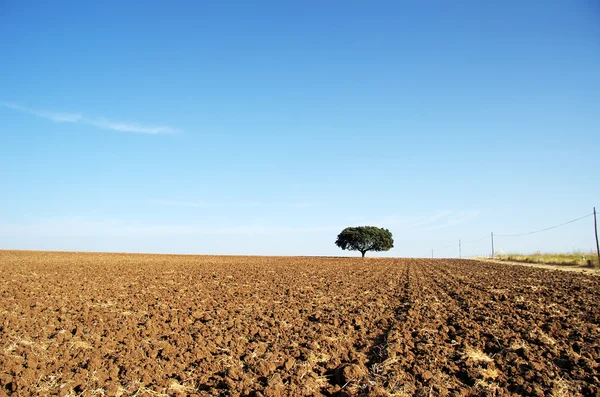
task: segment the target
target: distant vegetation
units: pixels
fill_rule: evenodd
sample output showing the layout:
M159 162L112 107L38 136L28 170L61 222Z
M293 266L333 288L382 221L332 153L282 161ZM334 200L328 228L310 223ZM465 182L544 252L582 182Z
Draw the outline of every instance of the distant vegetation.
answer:
M393 243L392 233L387 229L370 226L361 226L359 227L350 227L346 228L339 234L335 243L336 245L344 250L352 250L361 252L363 259L367 251L387 251L393 247Z
M497 259L520 262L560 265L569 266L599 266L597 254L594 252L585 252L575 251L571 253L546 253L522 254L504 254L497 256Z

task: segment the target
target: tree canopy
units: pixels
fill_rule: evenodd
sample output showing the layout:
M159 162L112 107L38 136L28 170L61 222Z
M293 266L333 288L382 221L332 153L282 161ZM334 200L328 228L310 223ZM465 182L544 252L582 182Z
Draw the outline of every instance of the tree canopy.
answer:
M393 247L393 241L392 234L388 229L371 226L360 226L358 227L347 227L338 235L335 244L344 250L351 250L361 252L363 258L366 252L371 251L387 251Z

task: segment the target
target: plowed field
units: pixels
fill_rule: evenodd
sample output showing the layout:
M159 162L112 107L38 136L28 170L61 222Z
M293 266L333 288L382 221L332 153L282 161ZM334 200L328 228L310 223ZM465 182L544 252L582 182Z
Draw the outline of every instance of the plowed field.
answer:
M600 278L573 273L464 260L190 256L96 254L0 251L0 395L150 395L279 396L361 395L374 396L500 396L517 395L550 396L600 396Z

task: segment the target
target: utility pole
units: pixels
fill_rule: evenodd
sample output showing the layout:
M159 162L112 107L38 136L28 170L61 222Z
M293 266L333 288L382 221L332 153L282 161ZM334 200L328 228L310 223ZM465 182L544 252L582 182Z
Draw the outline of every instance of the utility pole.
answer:
M459 259L463 258L462 257L461 248L461 241L459 238Z
M491 249L492 247L491 257L494 258L494 243L493 232L491 232Z
M599 264L600 264L600 250L598 236L597 222L596 215L596 210L594 206L593 210L594 218L594 229L595 233L596 245L597 252Z

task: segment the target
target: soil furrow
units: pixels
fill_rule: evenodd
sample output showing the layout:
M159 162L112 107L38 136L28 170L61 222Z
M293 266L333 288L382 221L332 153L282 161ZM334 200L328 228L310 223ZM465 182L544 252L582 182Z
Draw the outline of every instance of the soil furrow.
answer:
M278 396L377 396L598 395L600 391L600 279L584 275L462 260L194 256L0 251L0 395L115 395Z

